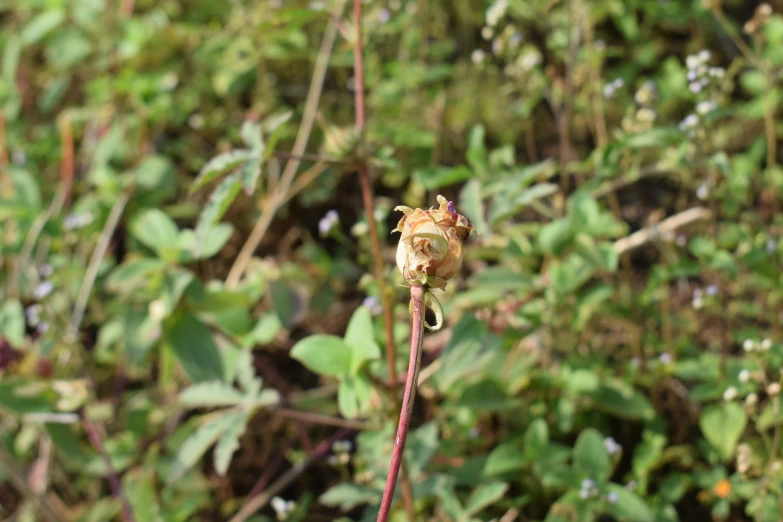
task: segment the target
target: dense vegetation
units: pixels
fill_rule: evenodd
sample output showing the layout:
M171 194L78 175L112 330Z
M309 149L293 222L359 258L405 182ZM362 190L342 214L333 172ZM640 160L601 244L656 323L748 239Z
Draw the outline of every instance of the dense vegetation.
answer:
M462 270L438 296L445 310L444 327L424 336L424 356L404 468L391 521L777 521L783 519L781 372L783 361L783 176L778 145L783 49L783 5L734 0L366 0L357 32L352 2L293 0L11 0L0 4L0 518L17 521L374 521L384 486L408 358L410 323L407 290L395 264L397 205L428 208L443 193L482 235L467 242ZM355 49L363 58L363 79L355 77Z

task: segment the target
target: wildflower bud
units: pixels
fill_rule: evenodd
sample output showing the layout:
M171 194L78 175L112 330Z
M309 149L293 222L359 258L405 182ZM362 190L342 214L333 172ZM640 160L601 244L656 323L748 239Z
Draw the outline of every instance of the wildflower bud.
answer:
M438 195L439 209L425 210L399 206L394 209L402 211L404 215L394 231L399 231L401 235L396 257L398 267L406 281L412 285L445 288L446 282L454 276L460 269L463 256L463 245L469 235L475 231L475 227L466 217L456 213L452 202L448 202L444 197Z

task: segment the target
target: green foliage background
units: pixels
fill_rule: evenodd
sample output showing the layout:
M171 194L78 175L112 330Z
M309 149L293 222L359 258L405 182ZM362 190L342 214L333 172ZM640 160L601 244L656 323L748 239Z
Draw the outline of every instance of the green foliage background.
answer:
M0 2L0 283L0 512L6 520L145 521L230 520L259 490L269 498L249 520L375 520L391 451L399 383L389 386L381 290L374 271L368 217L378 224L398 375L406 371L409 331L408 296L394 262L395 205L429 208L442 193L476 224L483 237L468 242L462 272L439 297L447 315L443 330L425 336L421 382L405 459L418 521L777 521L783 519L780 386L783 361L783 260L778 111L783 61L783 5L731 0L370 0L362 2L367 121L364 135L354 128L354 21L346 2L283 0L25 0ZM375 195L371 217L364 213L356 166L367 163ZM399 500L391 519L410 520ZM321 94L317 105L306 106L308 91Z

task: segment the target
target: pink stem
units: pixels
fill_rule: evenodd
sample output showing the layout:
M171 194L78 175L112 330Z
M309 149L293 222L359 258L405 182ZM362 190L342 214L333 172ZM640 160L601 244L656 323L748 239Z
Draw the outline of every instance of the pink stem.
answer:
M398 427L389 470L377 522L387 522L393 498L397 480L403 458L404 449L412 414L421 359L421 349L423 332L424 306L423 302L424 288L420 286L411 286L411 297L413 305L412 316L412 327L410 357L405 388Z

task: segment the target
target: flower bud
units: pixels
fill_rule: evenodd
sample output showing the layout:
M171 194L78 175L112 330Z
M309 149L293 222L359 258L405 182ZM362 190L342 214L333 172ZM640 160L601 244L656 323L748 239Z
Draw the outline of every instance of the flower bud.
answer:
M444 197L439 195L437 199L439 203L439 209L425 210L399 206L394 209L404 213L395 230L401 233L396 259L398 267L406 281L413 285L421 285L444 289L446 282L460 270L463 254L463 245L469 235L475 232L475 228L468 218L457 213L452 202L448 202Z

